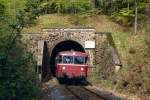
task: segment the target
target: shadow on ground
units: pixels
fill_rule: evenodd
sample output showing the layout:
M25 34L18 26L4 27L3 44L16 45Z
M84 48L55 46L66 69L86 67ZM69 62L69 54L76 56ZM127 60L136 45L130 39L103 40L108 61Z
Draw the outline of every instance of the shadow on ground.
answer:
M60 78L62 79L58 78L58 80L59 84L68 85L82 86L86 86L91 85L86 79L72 78L73 79L65 78Z

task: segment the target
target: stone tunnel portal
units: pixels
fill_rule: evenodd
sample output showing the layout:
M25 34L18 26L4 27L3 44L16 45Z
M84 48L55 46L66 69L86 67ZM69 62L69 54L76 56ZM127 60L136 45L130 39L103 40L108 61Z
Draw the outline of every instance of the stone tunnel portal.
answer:
M68 51L72 50L76 51L85 52L85 50L83 46L77 42L72 40L65 40L67 41L63 41L55 45L55 47L54 47L50 56L50 66L52 75L55 76L55 58L58 53L62 51Z

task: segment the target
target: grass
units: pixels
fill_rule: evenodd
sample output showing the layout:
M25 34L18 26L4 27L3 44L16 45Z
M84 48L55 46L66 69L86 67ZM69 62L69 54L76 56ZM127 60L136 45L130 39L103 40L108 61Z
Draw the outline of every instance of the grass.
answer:
M133 55L134 57L134 55L130 53L131 48L132 50L135 49L133 50L143 51L144 47L143 49L144 43L144 34L133 35L133 34L125 32L114 32L116 33L112 33L113 38L116 45L121 58L122 62L124 66L124 67L128 67L129 66L128 63L130 57L134 59Z
M125 66L127 62L128 53L129 49L128 43L129 45L128 41L129 43L128 38L129 40L129 33L124 33L126 32L122 33L124 32L116 32L112 33L112 34L114 41L119 53L121 58L123 62L122 62Z
M25 34L26 33L35 32L40 32L40 29L43 28L53 28L60 27L58 28L73 27L91 27L96 28L97 31L102 32L122 32L122 27L121 27L117 24L111 21L107 16L103 15L92 15L92 16L80 14L78 15L61 14L46 14L48 15L43 15L38 18L37 21L36 25L35 25L32 27L31 27L24 29Z

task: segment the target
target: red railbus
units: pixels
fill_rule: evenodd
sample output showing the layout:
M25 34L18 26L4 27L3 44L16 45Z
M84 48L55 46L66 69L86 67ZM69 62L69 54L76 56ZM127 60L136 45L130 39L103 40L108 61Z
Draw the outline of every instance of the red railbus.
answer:
M59 52L56 57L56 77L59 78L66 78L73 79L71 78L85 79L87 76L88 66L87 62L88 56L86 53L75 51L62 51L64 52Z

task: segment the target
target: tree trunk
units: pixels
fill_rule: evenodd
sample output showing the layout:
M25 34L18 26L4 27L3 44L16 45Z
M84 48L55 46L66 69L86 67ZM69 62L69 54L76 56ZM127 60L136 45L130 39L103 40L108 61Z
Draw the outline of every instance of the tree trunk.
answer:
M94 9L96 6L96 0L91 0L91 4Z
M137 34L137 13L138 11L137 6L137 2L135 2L135 17L134 30L134 34Z
M130 7L129 0L128 1L128 12L129 14Z

